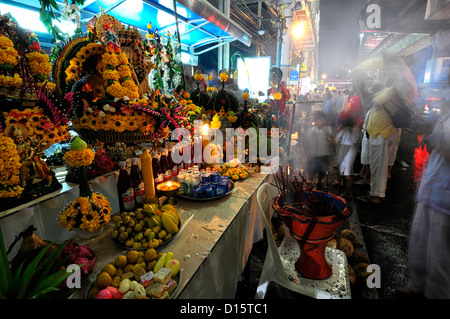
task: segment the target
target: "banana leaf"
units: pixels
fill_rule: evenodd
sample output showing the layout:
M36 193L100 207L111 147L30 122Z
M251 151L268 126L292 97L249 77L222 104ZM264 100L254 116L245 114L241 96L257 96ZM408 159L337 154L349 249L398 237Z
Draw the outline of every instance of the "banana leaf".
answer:
M54 271L62 266L63 260L55 263L58 257L67 243L61 245L50 254L45 257L45 255L53 244L51 243L43 248L36 257L30 261L26 260L22 262L14 274L12 274L7 257L2 230L0 229L0 279L2 283L0 286L0 299L31 299L41 298L53 291L58 289L59 284L63 282L70 274L64 269L54 272L49 275L49 271Z

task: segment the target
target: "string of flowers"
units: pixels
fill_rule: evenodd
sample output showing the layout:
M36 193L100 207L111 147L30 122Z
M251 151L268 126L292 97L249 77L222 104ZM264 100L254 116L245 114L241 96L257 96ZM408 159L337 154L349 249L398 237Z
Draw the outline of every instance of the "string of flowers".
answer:
M160 36L157 30L153 31L151 23L150 22L147 26L146 42L149 48L150 61L155 67L150 73L150 80L149 82L150 88L154 90L159 89L164 92L168 92L172 89L178 88L182 81L182 71L180 65L180 44L173 40L173 36L169 33L167 33L167 40Z
M44 87L39 88L37 95L37 98L45 103L49 109L52 116L52 122L53 122L55 126L57 126L64 122L64 124L67 124L67 120L63 117L55 106L52 100L49 99L48 96L43 93L44 89L45 85L44 83Z
M20 157L16 149L16 146L14 142L11 138L4 136L0 133L0 148L2 155L0 158L0 167L2 168L0 171L0 198L6 198L17 197L23 192L23 188L19 184L20 180L19 175L19 170L21 166Z
M18 62L18 53L14 46L13 42L9 38L5 36L0 36L0 68L5 72L12 71ZM13 76L5 74L0 75L0 86L10 88L15 87L19 87L23 84L23 80L17 72Z
M66 83L65 78L67 76L66 72L66 66L67 60L73 52L74 49L79 46L84 42L89 41L89 35L84 37L78 37L69 41L63 48L62 51L58 46L54 46L54 51L51 57L54 59L52 75L53 75L53 80L58 83L57 88L60 94L63 94L63 88ZM58 56L58 49L60 49L61 51Z
M69 61L69 66L65 69L66 79L66 83L72 80L78 80L80 75L80 71L83 70L83 65L91 56L104 53L104 48L101 44L97 43L90 43L83 47L77 52L76 56ZM97 65L97 69L99 69L103 66L101 62Z
M138 99L140 97L139 92L139 88L131 78L131 71L128 65L128 59L125 53L122 52L117 40L114 30L109 22L106 22L104 26L105 31L108 41L106 47L105 53L102 54L103 78L107 81L108 85L106 89L106 92L113 97L119 99L123 99L126 97L130 100Z

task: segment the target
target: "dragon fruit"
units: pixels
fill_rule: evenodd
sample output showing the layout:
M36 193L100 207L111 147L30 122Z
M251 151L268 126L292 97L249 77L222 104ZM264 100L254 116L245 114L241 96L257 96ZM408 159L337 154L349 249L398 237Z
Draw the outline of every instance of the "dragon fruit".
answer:
M70 241L64 249L62 253L67 256L66 265L72 264L76 264L81 265L81 270L83 275L88 275L93 271L97 258L89 247L88 245L80 245L71 241Z

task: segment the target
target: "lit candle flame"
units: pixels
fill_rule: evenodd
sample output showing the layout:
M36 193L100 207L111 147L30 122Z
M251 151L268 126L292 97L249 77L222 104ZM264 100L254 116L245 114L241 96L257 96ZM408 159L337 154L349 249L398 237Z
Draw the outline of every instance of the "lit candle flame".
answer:
M202 127L202 133L203 135L207 135L208 133L209 128L208 124L204 124Z

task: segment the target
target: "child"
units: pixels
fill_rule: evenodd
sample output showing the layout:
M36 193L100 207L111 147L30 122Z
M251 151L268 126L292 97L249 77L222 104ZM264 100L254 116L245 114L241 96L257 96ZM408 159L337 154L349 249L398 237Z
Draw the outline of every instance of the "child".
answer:
M330 144L333 140L331 129L327 124L326 114L321 111L317 111L313 113L313 126L306 135L304 149L306 152L308 160L306 171L309 175L311 179L318 175L317 189L321 190L322 186L323 178L328 170L331 152L330 149Z
M336 136L336 140L339 145L339 149L336 161L339 165L339 170L343 177L344 189L343 197L346 199L351 199L352 197L351 187L352 183L353 167L357 151L360 133L360 129L351 115L345 114L340 117L340 123L338 128L338 132Z

